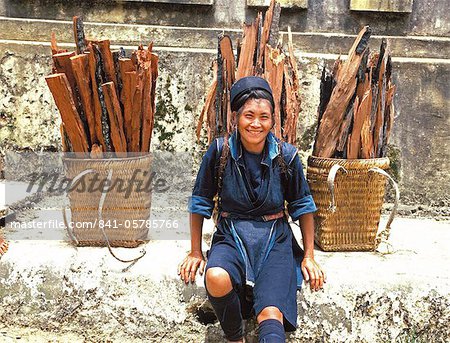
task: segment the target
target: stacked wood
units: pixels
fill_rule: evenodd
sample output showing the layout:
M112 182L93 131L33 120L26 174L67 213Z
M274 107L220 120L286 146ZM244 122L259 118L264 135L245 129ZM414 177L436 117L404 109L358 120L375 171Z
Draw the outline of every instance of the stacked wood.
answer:
M97 41L85 39L83 20L79 17L74 17L73 24L76 51L59 50L54 32L52 34L51 45L53 64L52 73L46 80L62 118L61 133L63 151L88 153L93 158L101 158L104 152L122 153L127 152L149 152L155 112L156 83L158 75L158 56L152 52L152 43L146 48L142 45L127 58L124 50L111 51L110 40Z
M322 74L320 102L318 110L318 125L313 153L314 156L330 158L366 159L386 156L388 141L392 129L394 116L393 97L396 89L391 80L392 64L387 41L383 38L379 52L371 53L368 46L368 40L371 33L370 29L367 25L361 30L348 54L348 58L343 62L339 59L335 62L332 74L324 69Z
M248 76L259 76L265 78L272 88L275 104L274 113L275 125L273 130L276 136L289 142L295 144L297 137L296 129L300 108L298 67L293 52L291 35L289 30L288 54L284 52L279 41L279 21L281 10L280 4L274 0L272 0L269 7L264 16L260 12L251 24L244 24L242 38L237 43L237 58L234 58L233 45L229 36L221 34L218 39L218 52L217 59L214 65L214 79L207 93L205 103L200 116L196 132L199 140L203 123L206 122L208 142L210 142L216 137L230 134L235 128L235 113L231 113L229 93L232 85L236 80Z

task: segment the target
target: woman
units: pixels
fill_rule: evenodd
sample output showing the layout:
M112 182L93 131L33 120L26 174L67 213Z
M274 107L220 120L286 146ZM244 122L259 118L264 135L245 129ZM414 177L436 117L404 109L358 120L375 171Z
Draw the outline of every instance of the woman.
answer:
M246 77L237 81L232 87L230 94L231 108L237 119L237 129L228 140L218 139L211 145L203 158L189 205L191 216L191 251L180 264L177 270L185 282L194 281L197 270L203 275L205 263L201 247L201 240L203 219L211 217L215 204L213 199L218 193L218 213L217 230L214 234L206 265L205 284L208 296L228 340L232 342L243 342L242 318L248 318L253 310L259 324L259 342L285 342L285 331L295 331L297 315L296 292L302 281L302 276L310 282L311 290L319 290L325 281L325 274L314 260L313 241L314 230L313 213L316 209L307 185L296 149L291 145L277 140L271 132L274 125L274 102L271 88L264 79L257 77ZM303 238L304 254L298 246L288 224L284 209L286 200L292 221L299 220Z

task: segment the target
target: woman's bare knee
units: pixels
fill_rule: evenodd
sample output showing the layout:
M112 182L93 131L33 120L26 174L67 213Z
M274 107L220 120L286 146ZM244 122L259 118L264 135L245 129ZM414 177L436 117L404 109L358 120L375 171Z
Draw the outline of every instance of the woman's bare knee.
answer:
M275 319L283 323L283 315L282 313L277 307L273 306L270 306L266 307L258 314L257 319L258 323L268 319Z
M232 289L232 285L230 277L227 271L222 268L218 267L213 267L208 269L205 276L206 278L206 286L208 291L211 296L216 297L221 297L229 293Z

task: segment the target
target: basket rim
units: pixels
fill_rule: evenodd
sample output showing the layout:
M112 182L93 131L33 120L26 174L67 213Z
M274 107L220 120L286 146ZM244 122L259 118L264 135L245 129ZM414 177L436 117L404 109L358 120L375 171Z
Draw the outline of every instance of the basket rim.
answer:
M334 162L339 162L344 161L348 163L351 162L355 162L359 161L364 162L373 162L390 161L389 158L390 157L385 157L366 159L354 159L334 158L330 158L320 157L312 155L308 155L308 160L311 159L327 161Z
M80 158L64 157L63 155L62 160L65 161L72 162L76 161L81 162L81 161L86 162L86 161L93 162L100 162L119 161L117 162L123 161L127 161L143 159L149 158L153 155L150 152L143 155L129 157L111 158Z

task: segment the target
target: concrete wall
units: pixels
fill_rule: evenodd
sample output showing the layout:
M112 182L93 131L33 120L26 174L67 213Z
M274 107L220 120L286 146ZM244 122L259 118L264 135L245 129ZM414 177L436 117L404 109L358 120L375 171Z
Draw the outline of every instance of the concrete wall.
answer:
M60 45L71 47L72 38L71 19L73 15L84 15L88 38L110 38L113 44L133 49L141 42L154 41L155 49L161 58L158 86L158 111L156 118L153 149L199 152L206 147L194 141L193 127L202 107L204 95L212 77L211 64L214 58L217 34L223 30L235 38L240 35L239 29L243 20L252 20L259 8L246 6L246 0L217 0L211 5L102 1L48 1L0 0L0 56L0 152L10 149L59 149L59 117L43 77L51 72L49 40L51 31L55 31ZM377 49L382 35L390 38L394 67L393 76L398 88L395 98L396 121L391 144L392 172L400 183L403 203L416 202L449 207L450 199L447 190L450 183L449 108L450 40L449 36L450 20L443 1L413 1L409 12L350 11L348 1L335 1L309 1L307 8L287 7L282 9L281 30L291 25L294 32L295 53L299 59L302 79L303 111L300 119L298 144L304 157L309 154L313 136L319 92L319 77L323 63L329 64L340 54L346 54L356 33L362 25L370 24L373 28L372 48Z

